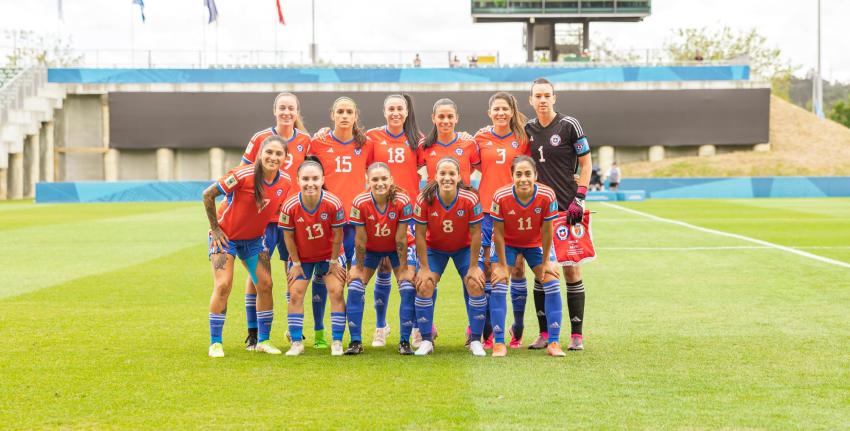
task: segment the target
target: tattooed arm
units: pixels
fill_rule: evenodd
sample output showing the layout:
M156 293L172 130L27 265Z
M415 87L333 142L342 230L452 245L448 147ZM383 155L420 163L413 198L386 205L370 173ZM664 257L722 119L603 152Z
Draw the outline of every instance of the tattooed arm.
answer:
M220 250L226 250L229 240L226 235L221 229L218 223L215 204L215 200L217 196L221 195L221 191L219 189L217 184L213 184L205 190L203 194L203 200L206 213L209 221L211 234L210 232L212 244Z

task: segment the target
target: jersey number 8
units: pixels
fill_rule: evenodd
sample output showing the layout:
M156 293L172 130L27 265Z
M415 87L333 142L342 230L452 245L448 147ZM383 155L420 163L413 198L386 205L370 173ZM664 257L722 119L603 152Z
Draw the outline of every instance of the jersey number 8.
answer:
M443 220L442 223L443 231L447 233L449 233L453 232L453 224L452 220Z

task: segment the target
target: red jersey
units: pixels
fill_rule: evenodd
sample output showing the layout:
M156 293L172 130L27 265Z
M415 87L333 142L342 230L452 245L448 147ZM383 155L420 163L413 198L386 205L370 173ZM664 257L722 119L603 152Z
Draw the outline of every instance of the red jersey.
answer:
M346 221L345 212L339 199L331 193L322 191L320 199L316 208L310 211L305 208L301 200L301 193L295 194L285 201L280 215L279 226L288 231L293 231L296 245L301 261L309 263L329 260L332 255L332 247L334 236L333 228L343 226Z
M544 221L554 220L558 214L558 205L554 190L538 182L534 187L534 192L530 200L523 205L516 196L513 186L507 186L500 189L494 195L490 214L495 221L504 222L504 236L505 244L512 247L525 248L540 247L542 243L541 229Z
M454 201L444 205L438 195L432 204L428 204L421 194L418 198L414 211L414 222L427 225L426 243L428 248L445 252L453 252L469 246L471 242L470 231L470 226L481 222L483 218L482 208L476 194L467 190L459 190Z
M511 164L516 156L529 154L529 147L527 141L518 141L516 135L512 132L504 136L497 135L490 126L486 131L476 133L475 140L479 151L481 162L481 178L479 186L479 194L484 212L489 214L494 193L502 187L512 184Z
M365 192L355 197L350 213L350 221L353 225L365 227L367 237L366 250L373 252L392 252L396 250L395 239L397 228L400 223L407 224L412 217L412 206L408 197L403 193L397 193L394 200L387 205L383 212L377 207L371 192Z
M366 134L373 143L373 158L367 163L382 162L388 165L395 184L404 190L410 196L416 196L419 192L420 177L418 171L419 166L417 153L410 149L406 136L403 132L399 135L392 135L386 127L370 129Z
M245 240L254 239L262 236L271 218L276 218L291 186L290 177L283 171L279 171L275 180L269 184L263 181L264 205L259 211L255 200L254 183L254 165L235 167L217 182L218 189L226 195L227 205L220 208L218 222L224 233L232 240Z
M308 152L310 145L310 136L305 132L294 128L294 134L288 138L284 137L287 144L287 157L283 164L282 168L293 180L297 178L297 169L304 160ZM278 135L275 126L255 133L249 142L241 159L245 163L251 164L255 162L257 154L264 140L270 136ZM293 193L297 192L297 188L292 188Z
M460 162L460 171L461 177L466 185L471 185L470 178L473 168L481 163L480 157L476 144L474 140L466 140L460 139L457 133L455 139L448 143L444 144L437 141L427 149L421 144L417 147L419 164L427 167L427 179L429 182L434 180L436 173L436 166L440 159L446 157L450 157L454 158Z
M366 187L366 173L367 163L372 157L373 144L371 140L367 140L360 148L356 148L354 139L344 142L339 140L330 132L327 137L315 139L311 143L309 154L315 155L320 159L324 169L324 183L328 190L340 199L346 212L350 210L352 202L356 196L363 192Z

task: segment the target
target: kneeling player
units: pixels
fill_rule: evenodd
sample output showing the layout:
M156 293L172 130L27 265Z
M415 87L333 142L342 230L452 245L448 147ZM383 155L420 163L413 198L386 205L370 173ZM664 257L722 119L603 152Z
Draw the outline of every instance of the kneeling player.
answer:
M553 189L536 182L537 174L533 159L527 156L520 156L515 158L511 166L513 185L501 188L494 195L491 212L494 221L493 238L495 255L491 257L494 263L492 275L493 286L490 298L491 304L491 320L495 336L493 356L506 356L506 350L504 333L508 273L518 256L522 255L532 269L536 280L541 281L545 295L545 308L548 331L547 353L552 356L566 356L558 343L562 318L562 306L558 273L555 263L551 261L553 231L552 222L557 216L557 201Z
M452 259L464 284L464 295L467 299L467 312L471 334L470 350L478 357L486 354L480 341L484 326L487 302L484 292L484 274L477 264L481 243L481 229L482 211L477 195L462 182L460 165L456 159L447 157L438 161L435 167L436 174L433 181L426 186L418 198L414 211L414 219L416 223L416 247L421 267L416 277L416 294L415 303L416 321L423 340L414 355L426 355L433 352L432 324L434 311L433 293L449 259Z
M337 197L322 189L324 176L321 164L314 160L307 159L299 168L297 172L300 192L285 201L280 217L280 225L284 230L284 238L290 258L288 277L290 292L288 320L292 344L286 356L296 356L303 353L303 302L308 283L315 273L323 278L327 287L331 305L332 342L331 347L331 355L338 356L343 354L342 338L345 326L345 306L343 296L343 285L345 278L345 270L339 256L342 240L342 226L347 222L341 202Z
M214 287L209 309L210 337L209 357L223 357L222 334L227 307L227 301L231 290L235 257L239 257L247 269L257 291L256 310L258 326L258 342L254 350L272 354L281 354L280 350L270 344L269 338L273 317L272 284L268 251L263 244L264 234L269 218L278 213L291 183L288 175L281 170L281 164L287 154L285 143L278 137L270 137L264 141L258 153L258 159L255 164L234 169L204 192L204 204L210 225L208 254L213 267ZM227 196L228 204L220 216L216 215L215 198L223 194Z
M408 264L415 266L415 260L408 263L408 223L412 216L412 206L408 197L395 185L388 166L380 161L368 166L366 174L369 190L357 196L353 202L350 215L350 223L356 227L355 246L355 257L350 272L346 309L351 340L345 355L355 355L363 352L362 341L362 326L365 298L365 289L380 263L385 257L389 259L391 267L398 281L401 299L400 314L401 341L399 345L399 354L408 355L413 353L409 340L415 317L414 304L415 290L411 281L413 269Z

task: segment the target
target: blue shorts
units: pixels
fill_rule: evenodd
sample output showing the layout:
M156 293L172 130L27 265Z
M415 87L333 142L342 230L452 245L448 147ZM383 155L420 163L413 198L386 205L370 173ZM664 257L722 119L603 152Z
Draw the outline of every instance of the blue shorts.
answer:
M279 227L277 223L269 223L266 228L263 238L264 247L269 251L270 258L273 256L275 249L277 249L281 261L287 261L289 257L289 254L285 244L283 233L283 228Z
M355 246L356 226L350 223L346 223L348 224L343 225L343 245L345 258L346 262L351 262L353 259Z
M483 218L481 224L481 228L482 248L487 247L492 247L492 242L493 220L489 213L484 213Z
M373 270L378 268L381 260L385 257L389 257L392 269L398 267L400 263L396 252L371 252L367 250L364 262L364 266ZM416 258L415 247L410 245L407 250L407 264L418 270L418 259ZM352 265L356 265L356 256L352 261Z
M226 253L244 260L257 255L266 250L263 241L263 237L259 237L251 240L229 240L227 248L223 250L212 245L211 235L208 235L208 257L215 253Z
M429 266L432 271L442 275L444 271L449 259L452 259L462 280L466 275L469 269L470 257L470 247L466 247L453 252L446 252L430 249L427 250L427 254Z
M302 262L302 268L304 273L304 277L299 277L295 280L306 280L308 281L315 276L316 280L326 275L329 270L329 261L320 261L318 262ZM345 260L343 256L339 256L338 260L344 268ZM287 269L291 271L292 264L290 261L287 265Z
M543 263L542 247L522 248L509 246L505 245L505 255L508 262L508 266L513 266L518 255L522 255L530 267L530 268L534 268ZM495 248L491 248L491 262L495 263L499 263ZM554 248L550 248L549 262L556 262L554 251Z

